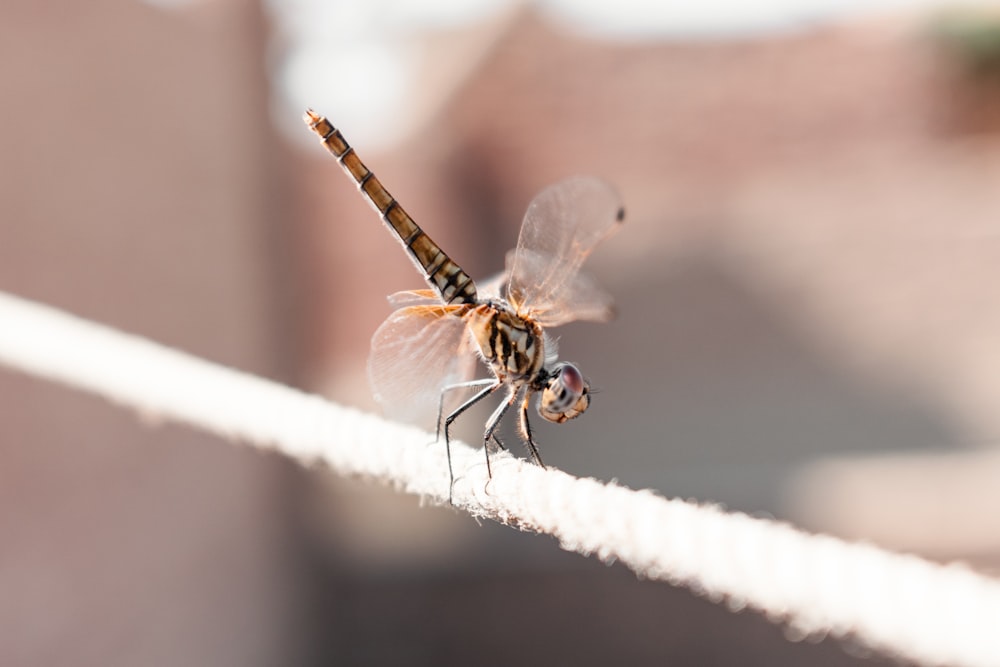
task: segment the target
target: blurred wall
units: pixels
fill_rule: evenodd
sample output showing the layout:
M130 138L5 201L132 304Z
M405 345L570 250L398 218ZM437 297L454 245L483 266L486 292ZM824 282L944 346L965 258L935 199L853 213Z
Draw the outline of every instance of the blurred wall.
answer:
M213 360L272 377L290 378L293 363L283 341L292 330L275 300L283 280L281 238L274 236L275 199L282 193L280 159L267 122L267 85L263 69L264 21L255 2L217 0L176 14L127 0L100 0L86 3L5 2L0 9L0 114L0 289L44 302ZM103 401L3 370L0 379L0 663L10 665L99 664L275 664L290 656L288 642L295 615L293 549L287 531L289 469L277 459L253 454L185 428L148 423Z

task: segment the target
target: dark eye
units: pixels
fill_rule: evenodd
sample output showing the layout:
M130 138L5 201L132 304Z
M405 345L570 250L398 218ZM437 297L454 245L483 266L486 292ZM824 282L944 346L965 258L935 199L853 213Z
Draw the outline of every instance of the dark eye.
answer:
M587 383L577 368L571 364L563 363L554 368L540 399L538 410L541 416L550 421L562 423L577 416L587 409L589 402L588 394L589 388Z
M582 375L576 367L570 364L563 364L559 370L556 377L555 384L560 386L564 392L574 397L574 400L585 392L586 385Z

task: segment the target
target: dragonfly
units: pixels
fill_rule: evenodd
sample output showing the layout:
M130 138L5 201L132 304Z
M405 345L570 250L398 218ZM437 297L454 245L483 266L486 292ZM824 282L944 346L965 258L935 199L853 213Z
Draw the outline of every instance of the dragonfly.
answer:
M518 432L533 462L544 467L528 418L531 399L537 396L536 412L548 422L563 423L582 414L590 404L591 386L575 364L559 360L556 343L545 330L573 321L608 321L613 315L613 300L580 267L596 246L619 228L626 216L618 193L604 181L593 177L572 177L544 190L529 203L516 248L507 254L504 273L479 285L425 233L359 158L354 150L327 118L307 109L303 119L354 182L404 248L431 288L399 292L388 298L395 309L373 335L368 366L369 377L376 400L387 413L410 417L436 410L438 439L443 429L448 465L450 503L455 481L450 448L452 423L470 408L503 388L507 393L485 424L483 439L488 476L491 480L490 443L505 449L496 432L502 419L516 404L519 412ZM445 409L448 397L461 390L470 397ZM479 362L484 362L492 376L474 380Z

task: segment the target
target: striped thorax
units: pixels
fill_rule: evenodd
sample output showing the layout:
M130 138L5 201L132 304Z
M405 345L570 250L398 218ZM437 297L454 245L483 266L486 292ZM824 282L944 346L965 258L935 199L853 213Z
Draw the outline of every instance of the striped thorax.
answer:
M519 316L501 303L487 302L476 307L466 316L468 326L483 356L490 365L497 378L506 382L531 382L543 368L545 357L543 331L537 323Z

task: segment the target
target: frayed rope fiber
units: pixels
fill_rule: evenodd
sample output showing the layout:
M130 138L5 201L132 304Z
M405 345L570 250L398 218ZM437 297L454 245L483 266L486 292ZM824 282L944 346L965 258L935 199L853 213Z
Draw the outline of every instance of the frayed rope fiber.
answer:
M639 576L685 586L733 608L752 607L804 636L828 634L848 638L874 650L924 665L1000 666L1000 582L958 565L940 566L919 558L803 532L788 525L573 476L554 469L543 469L505 454L495 456L490 484L481 451L453 442L452 451L456 474L454 504L469 513L555 536L564 548L626 565ZM440 503L447 500L448 480L444 449L432 436L245 373L226 368L140 338L17 297L0 293L0 364L101 396L146 415L174 420L225 438L276 451L308 464L321 461L339 474L374 478Z

